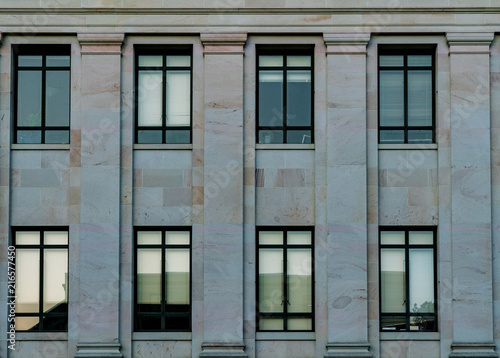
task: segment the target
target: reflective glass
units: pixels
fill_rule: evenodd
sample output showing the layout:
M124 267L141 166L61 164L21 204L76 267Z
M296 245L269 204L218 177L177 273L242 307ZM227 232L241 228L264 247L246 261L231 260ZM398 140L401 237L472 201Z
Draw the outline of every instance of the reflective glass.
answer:
M311 132L310 130L287 130L287 143L306 144L310 144L312 139Z
M404 71L380 71L379 74L380 86L379 90L380 112L380 126L404 126Z
M40 281L40 250L36 249L18 249L16 252L16 304L16 312L21 313L39 313L39 293Z
M68 249L46 249L44 252L44 273L43 302L43 313L54 312L66 313L68 309L67 301L68 293Z
M428 67L432 66L432 56L430 55L408 55L407 60L408 67L409 66L420 66L424 67L424 66Z
M44 244L47 245L67 245L68 243L68 232L64 231L45 231L44 234Z
M18 130L16 140L17 138L17 143L21 144L23 143L27 144L28 143L41 143L41 131L39 130L30 130L32 131L24 130Z
M17 122L18 126L32 126L37 127L41 126L41 116L42 94L42 71L18 71L18 75Z
M284 297L283 286L283 250L279 249L259 249L259 312L264 313L279 312L283 312L283 301Z
M379 142L382 144L393 144L404 143L404 131L402 130L380 130L379 133Z
M259 126L283 126L283 71L259 71Z
M139 71L138 96L138 122L139 126L162 126L162 71Z
M36 231L30 231L26 232L18 231L16 233L16 245L39 245L40 243L40 232Z
M165 273L166 305L190 305L190 258L189 249L165 249L165 256L166 264Z
M161 243L161 231L139 231L141 232L137 232L137 242L139 245L144 244L155 244L160 245Z
M310 67L311 65L311 56L288 56L287 59L287 66L290 67Z
M191 64L191 57L189 56L167 56L167 66L178 67L189 67Z
M162 270L161 253L161 249L137 249L137 295L136 299L141 312L153 312L160 311L162 298L161 293L161 276Z
M264 67L279 67L283 66L283 56L259 56L259 66Z
M287 282L288 312L295 313L308 313L312 312L312 258L310 249L289 249L287 252L288 263L287 264Z
M311 232L303 231L288 231L287 236L287 244L290 245L296 244L301 245L309 245L311 244L312 236Z
M409 257L410 303L410 312L414 313L418 312L427 313L434 313L434 270L433 249L409 249Z
M69 71L46 71L45 104L45 123L47 127L54 126L69 126L70 108L70 75Z
M308 331L312 330L312 319L310 318L288 318L287 322L288 330L293 331Z
M432 71L408 71L408 126L432 126Z
M42 66L42 56L34 56L28 55L30 56L21 55L23 56L18 56L18 66L27 67L38 67Z
M283 131L275 130L260 130L259 133L259 143L265 144L276 143L283 143Z
M183 144L190 143L190 134L191 134L189 130L166 130L165 137L165 143L168 144Z
M400 55L383 55L379 56L379 65L382 66L386 67L399 66L403 66L404 64L404 56Z
M46 65L49 67L66 67L70 66L70 56L62 56L58 55L56 56L52 56L48 55L47 57L46 55Z
M410 231L409 234L409 244L412 245L418 244L431 245L433 244L433 232L431 231Z
M191 86L190 71L167 71L166 78L167 78L166 101L166 126L190 126L191 101L190 99L191 93Z
M380 254L381 286L381 312L394 313L403 313L407 310L405 304L406 298L405 275L405 251L402 249L382 249Z
M284 330L284 323L283 319L279 318L260 318L259 321L259 330L280 331Z
M283 232L281 231L260 231L259 234L259 244L279 244L279 245L283 244Z
M311 71L288 71L287 76L287 126L311 126Z
M190 241L190 232L188 231L168 231L170 232L166 232L165 236L166 242L167 245L171 244L188 245L189 245Z
M163 56L162 56L140 55L142 56L139 56L139 66L144 67L161 67L163 64Z
M382 244L395 244L404 245L405 243L405 232L403 231L383 231L382 233L381 231L380 242Z

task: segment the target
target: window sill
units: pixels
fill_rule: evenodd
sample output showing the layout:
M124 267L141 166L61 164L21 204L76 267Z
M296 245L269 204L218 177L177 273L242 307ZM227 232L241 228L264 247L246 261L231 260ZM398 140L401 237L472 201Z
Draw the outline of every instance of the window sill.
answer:
M16 341L68 341L68 332L16 332L15 337Z
M192 332L133 332L132 337L132 341L188 341L192 340Z
M191 150L193 149L193 145L191 144L134 144L133 149L136 150Z
M11 150L70 150L70 144L11 144Z
M439 149L437 143L432 143L428 144L378 144L378 149L381 150L435 150Z
M313 341L317 338L315 332L256 332L256 341L289 341L291 340L296 341Z
M440 332L380 332L380 340L383 341L440 341Z
M257 143L256 145L256 149L259 150L312 150L316 149L314 144L263 144Z

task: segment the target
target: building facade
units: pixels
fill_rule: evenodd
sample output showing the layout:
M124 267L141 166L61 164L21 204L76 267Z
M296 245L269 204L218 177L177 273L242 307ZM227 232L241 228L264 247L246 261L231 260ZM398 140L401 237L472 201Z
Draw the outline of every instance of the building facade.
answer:
M96 358L101 357L256 357L260 358L359 357L498 357L500 334L500 108L500 0L453 1L319 0L52 0L3 0L0 6L0 298L0 357Z

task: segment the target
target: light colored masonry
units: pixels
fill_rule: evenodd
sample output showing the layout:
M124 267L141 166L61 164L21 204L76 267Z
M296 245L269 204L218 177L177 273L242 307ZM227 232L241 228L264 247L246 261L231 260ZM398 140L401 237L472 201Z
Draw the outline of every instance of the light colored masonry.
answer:
M260 358L359 357L497 357L500 346L500 36L500 0L0 0L0 308L0 357L22 358L113 357L256 357ZM69 226L69 327L67 333L17 333L15 352L7 349L7 251L11 226L50 226ZM256 270L255 225L302 225L315 227L315 332L256 332ZM133 226L192 226L192 332L133 333ZM379 332L379 265L378 232L380 226L437 226L437 256L438 332ZM12 44L71 44L71 143L67 145L24 145L12 144ZM436 143L423 145L379 145L377 139L377 45L392 44L432 44L436 46ZM192 44L193 48L193 140L191 145L134 145L134 45ZM255 145L256 46L260 44L314 44L314 145ZM222 188L215 177L219 172L231 178Z

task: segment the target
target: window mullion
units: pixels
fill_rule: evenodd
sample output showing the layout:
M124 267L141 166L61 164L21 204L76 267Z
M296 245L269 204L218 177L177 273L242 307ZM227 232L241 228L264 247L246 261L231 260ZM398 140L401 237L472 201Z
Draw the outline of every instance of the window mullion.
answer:
M288 298L289 300L288 293L288 282L287 278L288 274L287 259L288 261L287 252L287 231L284 231L283 234L284 245L283 246L283 300L283 316L284 314L283 325L284 331L288 331Z
M164 331L166 326L166 308L165 310L166 302L166 295L165 272L166 266L165 249L166 251L165 242L165 232L166 231L162 230L161 255L161 270L162 268L161 277L161 281L162 279L161 286L161 311L160 309L161 315L161 330Z
M42 70L41 68L42 76L42 81L41 85L42 89L41 108L41 144L45 143L45 119L46 121L45 114L46 92L46 57L44 54L42 57Z
M162 79L162 143L166 143L166 131L167 127L166 118L166 110L167 82L166 84L167 79L166 72L167 74L167 69L166 65L167 57L168 56L164 55L163 58Z
M288 56L284 55L283 58L284 63L283 64L283 143L287 143L287 78L288 74L287 61Z
M40 264L39 273L40 274L39 281L39 310L38 314L39 318L39 331L43 331L43 297L44 275L44 231L40 231L40 245L41 243L39 250L39 266Z
M410 325L410 275L409 270L410 266L409 259L409 231L405 229L405 283L406 281L405 290L406 290L405 294L406 308L405 306L406 316L406 330L409 331Z

